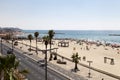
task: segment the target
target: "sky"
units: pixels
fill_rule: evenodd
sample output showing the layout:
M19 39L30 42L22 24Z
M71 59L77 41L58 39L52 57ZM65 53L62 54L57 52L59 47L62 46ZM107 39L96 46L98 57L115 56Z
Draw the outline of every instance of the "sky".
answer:
M0 27L16 27L27 30L47 30L51 29L58 30L120 30L120 0L0 0Z

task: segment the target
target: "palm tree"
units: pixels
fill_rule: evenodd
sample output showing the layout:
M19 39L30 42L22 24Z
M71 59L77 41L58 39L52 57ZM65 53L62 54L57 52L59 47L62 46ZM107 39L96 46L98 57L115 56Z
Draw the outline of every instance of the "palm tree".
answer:
M75 66L74 70L77 71L75 70L79 70L77 66L77 65L79 62L80 58L78 54L78 52L75 54L74 52L73 55L71 57L73 62L75 62Z
M19 61L17 61L15 55L13 54L5 56L0 56L0 80L21 80L18 78L22 78L20 76L16 75L16 72L20 73L27 73L27 71L27 70L20 71L19 72L17 68L19 64ZM26 72L25 72L25 71L26 71Z
M39 32L35 32L34 35L36 39L36 52L38 55L37 50L37 39L39 35Z
M50 56L49 61L53 60L52 59L51 47L51 43L55 33L53 30L49 30L48 32L50 43Z
M29 33L28 38L30 41L30 49L29 49L31 52L31 41L33 38L34 37L30 34Z
M48 36L44 36L43 39L43 40L45 44L46 51L45 52L45 80L47 80L47 46L49 41L49 37Z

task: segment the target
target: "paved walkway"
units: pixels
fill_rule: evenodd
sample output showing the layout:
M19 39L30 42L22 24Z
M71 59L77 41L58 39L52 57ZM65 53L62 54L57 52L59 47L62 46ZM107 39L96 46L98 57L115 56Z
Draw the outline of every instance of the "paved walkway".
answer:
M81 76L73 73L70 71L68 71L58 66L51 63L48 63L49 66L62 73L70 77L71 78L73 79L71 80L88 80L86 79L85 79Z

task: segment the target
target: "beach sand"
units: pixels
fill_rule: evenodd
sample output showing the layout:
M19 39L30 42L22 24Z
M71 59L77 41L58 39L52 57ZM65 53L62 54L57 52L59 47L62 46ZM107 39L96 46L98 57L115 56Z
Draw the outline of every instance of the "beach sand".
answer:
M70 42L69 47L58 47L58 41L60 40L55 40L55 44L51 46L53 47L51 48L58 48L57 53L61 55L70 59L71 59L71 55L74 53L78 52L78 53L81 58L80 64L81 63L88 65L88 60L93 61L93 63L91 63L91 66L98 69L111 73L115 75L116 75L120 76L120 66L119 68L120 64L120 54L116 53L119 51L116 49L114 49L108 46L106 47L102 46L102 45L98 47L94 44L92 45L88 45L84 43L82 44L84 45L80 45L75 42L77 41L73 41L67 40ZM118 80L114 78L108 76L92 70L91 71L92 78L89 80L102 80L100 79L104 78L104 80ZM67 70L70 70L74 68L74 63L66 60L67 64L68 65L65 65L57 64L55 60L51 61L52 63L57 65ZM81 75L85 77L87 77L88 73L88 71L89 69L82 66L78 65L78 68L81 70L74 74L76 74ZM110 63L111 59L110 61L108 58L107 63L104 63L104 57L106 57L113 58L114 60L114 65L111 65ZM45 49L45 45L41 42L38 42L38 48L43 50ZM30 44L29 40L21 40L23 41L18 41L25 44ZM24 47L22 48L24 51L28 49L29 47L30 46L26 47L25 46L20 44L19 47L22 46ZM38 56L42 58L44 57L44 53L43 55L40 51ZM32 41L32 46L36 46L35 40ZM83 56L87 57L86 58L86 61L83 61ZM86 50L86 46L88 46L89 50ZM48 44L48 48L49 50L49 46ZM61 59L60 57L57 58ZM72 49L76 48L75 49L75 50ZM49 58L49 53L48 56ZM33 53L35 53L34 51Z

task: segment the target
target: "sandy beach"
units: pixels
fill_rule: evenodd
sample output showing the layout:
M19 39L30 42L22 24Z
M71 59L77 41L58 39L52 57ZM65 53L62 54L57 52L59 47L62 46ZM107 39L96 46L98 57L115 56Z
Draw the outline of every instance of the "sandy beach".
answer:
M55 42L53 46L52 44L52 48L58 48L57 53L58 54L70 59L71 59L71 55L74 53L78 52L78 53L81 58L82 59L78 62L81 63L88 65L88 62L86 61L93 61L93 63L91 63L91 66L98 69L111 73L115 75L120 76L119 74L120 74L119 68L120 64L120 54L117 53L119 48L114 48L113 50L113 48L109 46L105 46L101 45L102 46L97 46L94 44L91 45L84 43L81 45L76 43L76 41L67 40L68 43L69 41L69 47L59 47L58 44L59 40L54 40ZM100 79L104 78L104 80L118 80L114 78L108 76L95 71L91 70L92 79L91 77L90 80L102 80ZM58 64L57 64L55 60L52 60L51 63L55 64L65 69L70 71L70 70L74 68L74 63L69 61L65 60L67 63L66 65ZM88 71L89 69L82 66L78 65L78 68L81 70L74 74L82 75L83 77L87 77L88 73ZM45 49L45 45L41 42L38 42L38 47L39 49L43 50ZM28 51L29 46L24 47L26 46L21 44L20 44L16 47L22 47L22 50L27 51ZM111 63L111 59L107 59L107 63L104 63L104 57L112 58L114 59L114 63L113 65L109 64ZM30 45L28 44L30 44L29 40L23 40L18 42L26 44ZM44 54L41 53L43 52L39 52L39 57L44 58ZM35 40L32 40L32 46L36 47L36 45ZM84 62L83 58L85 55L86 59ZM89 50L86 50L86 46L88 46ZM34 52L31 53L35 53L34 56L35 54L36 56L35 50ZM61 59L59 56L58 59ZM48 48L49 50L49 46L48 44ZM48 56L49 58L49 53Z

